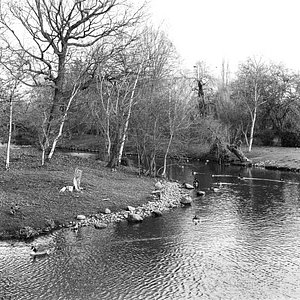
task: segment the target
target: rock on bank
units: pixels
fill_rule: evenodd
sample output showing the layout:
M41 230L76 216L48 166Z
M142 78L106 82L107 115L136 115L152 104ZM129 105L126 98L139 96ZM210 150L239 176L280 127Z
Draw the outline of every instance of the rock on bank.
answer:
M153 216L157 216L161 213L170 209L178 207L181 205L180 200L182 196L182 189L178 183L170 182L163 183L159 194L156 193L152 194L153 200L148 202L142 206L134 207L130 207L130 211L126 209L108 214L94 214L79 222L72 223L71 226L84 226L95 225L99 223L103 224L107 224L111 223L124 221L126 220L133 223L137 220L137 222L141 222L144 218ZM133 215L137 218L133 220Z

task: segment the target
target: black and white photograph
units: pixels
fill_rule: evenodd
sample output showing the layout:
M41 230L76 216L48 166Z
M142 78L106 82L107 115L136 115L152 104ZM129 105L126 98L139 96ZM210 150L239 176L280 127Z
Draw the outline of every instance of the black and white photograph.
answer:
M0 0L0 300L300 300L300 2L296 0L185 0Z

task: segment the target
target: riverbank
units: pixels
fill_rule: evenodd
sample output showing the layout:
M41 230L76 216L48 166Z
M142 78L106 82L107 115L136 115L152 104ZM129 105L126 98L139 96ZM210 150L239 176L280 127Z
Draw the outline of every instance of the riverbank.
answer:
M258 166L266 168L266 169L275 170L287 171L300 172L300 148L280 147L253 147L252 151L248 153L247 149L243 149L244 153L252 162L254 166Z
M60 228L93 225L97 228L104 228L108 223L120 221L126 219L129 213L136 213L142 217L155 216L163 211L180 205L181 190L177 183L165 183L160 198L157 193L153 193L156 181L152 178L139 176L136 168L120 166L116 172L105 167L105 163L91 158L77 157L57 152L50 163L40 167L40 152L32 148L23 148L13 147L11 154L10 170L1 172L0 177L0 198L1 202L0 217L0 239L24 239L33 238ZM77 167L82 171L81 186L83 190L78 192L60 191L64 187L73 185L74 172ZM0 152L1 160L4 162L5 148L1 147Z
M87 158L71 156L67 154L56 152L50 164L40 167L40 160L41 153L35 149L13 147L11 155L11 169L0 173L0 239L21 238L29 238L50 232L59 228L76 226L78 222L75 218L79 215L84 215L85 219L79 221L79 226L90 225L100 228L105 227L108 223L127 219L129 212L125 210L129 206L134 207L139 215L149 216L155 211L159 211L178 206L182 191L177 184L167 183L162 199L158 199L153 193L155 180L151 178L138 176L136 168L121 166L116 173L105 167L105 162ZM300 171L300 149L291 148L254 147L250 153L244 150L245 155L252 160L253 164L261 167L294 171ZM82 170L81 187L84 189L80 192L59 192L64 186L72 186L75 168ZM2 147L0 151L0 158L3 163L6 149ZM2 168L4 170L4 162Z
M116 173L105 167L103 162L92 159L80 158L61 153L56 153L51 163L40 167L40 152L31 148L13 148L11 152L11 163L9 171L1 171L0 176L0 239L19 238L48 232L55 229L66 226L79 214L87 216L104 212L106 208L113 212L119 211L129 206L141 206L154 198L151 193L154 189L154 180L149 178L137 176L136 170L128 167L120 167ZM82 169L81 187L83 188L82 192L59 192L65 186L72 186L75 168ZM5 148L0 148L1 161L4 162ZM0 167L4 170L4 164Z

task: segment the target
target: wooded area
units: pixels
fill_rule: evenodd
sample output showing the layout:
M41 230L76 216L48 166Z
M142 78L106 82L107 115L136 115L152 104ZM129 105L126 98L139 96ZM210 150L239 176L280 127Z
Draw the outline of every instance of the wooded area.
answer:
M81 135L92 135L96 141L101 159L107 161L107 166L113 168L119 165L126 151L137 153L141 170L155 176L157 156L163 157L166 165L167 157L197 156L201 147L211 148L216 138L231 146L241 139L251 152L253 143L267 145L299 146L300 142L298 131L300 114L299 74L279 64L252 57L240 64L236 73L231 75L228 64L223 61L220 74L214 74L201 58L190 70L183 69L174 45L165 33L147 22L147 5L138 6L133 2L121 0L75 0L71 1L53 0L27 0L22 2L2 1L0 21L0 118L0 137L3 142L29 143L41 149L41 164L51 160L57 146ZM5 167L9 169L9 158Z

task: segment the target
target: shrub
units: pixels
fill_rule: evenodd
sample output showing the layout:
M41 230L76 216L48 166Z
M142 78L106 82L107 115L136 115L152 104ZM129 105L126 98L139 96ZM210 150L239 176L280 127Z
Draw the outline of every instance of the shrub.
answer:
M300 147L300 133L292 132L282 132L280 136L281 136L281 145L284 147Z

